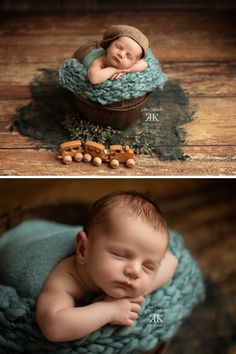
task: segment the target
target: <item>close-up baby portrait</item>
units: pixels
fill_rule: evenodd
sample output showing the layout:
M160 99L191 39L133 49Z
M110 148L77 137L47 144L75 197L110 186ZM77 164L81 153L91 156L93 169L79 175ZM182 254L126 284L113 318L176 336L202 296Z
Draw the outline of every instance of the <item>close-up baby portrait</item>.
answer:
M235 199L231 192L235 185L234 181L214 180L94 180L30 180L1 181L0 185L2 197L0 251L1 266L0 273L1 353L48 353L165 353L217 353L218 342L233 350L234 314L234 296L233 283L235 246L233 213L235 206ZM221 315L221 323L216 322Z

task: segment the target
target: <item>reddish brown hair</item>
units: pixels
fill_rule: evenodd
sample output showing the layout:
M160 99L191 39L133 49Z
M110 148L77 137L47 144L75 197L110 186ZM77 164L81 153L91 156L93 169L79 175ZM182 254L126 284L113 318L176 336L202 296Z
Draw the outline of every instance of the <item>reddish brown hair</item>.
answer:
M104 196L96 201L91 207L87 215L86 220L84 226L84 230L88 236L92 233L94 227L100 227L104 232L111 230L112 224L111 220L114 210L119 208L123 210L125 214L134 216L139 217L145 222L153 227L157 231L163 231L168 234L167 224L158 206L147 194L134 191L120 191L118 192L114 192Z

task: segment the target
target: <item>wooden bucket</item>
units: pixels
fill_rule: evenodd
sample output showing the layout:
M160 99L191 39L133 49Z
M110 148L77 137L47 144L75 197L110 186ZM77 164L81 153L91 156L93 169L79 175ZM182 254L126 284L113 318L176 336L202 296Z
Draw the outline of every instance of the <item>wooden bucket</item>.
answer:
M82 118L89 121L105 127L109 126L113 129L118 130L124 130L133 125L137 121L140 116L142 108L146 105L146 102L150 94L145 95L140 97L121 101L116 103L104 105L90 100L82 96L78 93L73 93L74 98L79 112ZM81 62L83 59L90 51L99 47L99 42L91 42L82 46L73 53L72 58L75 58Z
M82 202L78 201L70 202L65 202L61 200L55 200L49 203L39 204L24 206L18 206L12 210L0 216L0 235L6 231L16 226L21 222L28 220L37 219L42 219L70 225L78 225L84 223L85 217L89 207L89 204ZM163 354L168 344L163 342L158 343L156 347L150 351L147 351L142 354Z
M143 96L138 98L128 100L124 100L118 104L102 105L96 102L91 101L77 93L73 95L79 112L82 118L88 121L95 123L104 127L110 126L113 130L124 130L133 125L137 121L141 114L141 110L145 105L148 98L148 95Z

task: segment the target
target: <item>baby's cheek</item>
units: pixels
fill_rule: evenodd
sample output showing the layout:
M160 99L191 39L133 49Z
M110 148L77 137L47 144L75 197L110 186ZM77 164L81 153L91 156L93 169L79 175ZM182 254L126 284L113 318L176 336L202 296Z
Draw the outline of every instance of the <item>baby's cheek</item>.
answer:
M95 261L90 263L89 267L89 271L93 278L101 277L104 273L106 271L106 267L105 263L101 260L99 262L95 262Z
M147 293L152 286L154 280L154 276L150 275L148 277L147 275L143 282L142 286L143 290L143 293Z
M98 267L98 271L100 276L106 279L110 279L110 278L114 277L114 273L117 271L117 267L111 262L104 262L104 263L99 266L101 267Z

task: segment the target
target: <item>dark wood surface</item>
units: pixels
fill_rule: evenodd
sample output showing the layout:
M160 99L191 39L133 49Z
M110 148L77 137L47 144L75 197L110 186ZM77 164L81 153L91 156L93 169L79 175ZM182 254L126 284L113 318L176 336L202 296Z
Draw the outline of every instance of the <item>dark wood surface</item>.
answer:
M81 223L84 218L86 205L104 194L115 190L134 189L141 191L148 191L157 200L171 228L176 230L182 234L186 245L201 266L206 283L206 301L198 307L183 325L166 349L165 354L236 354L235 334L236 320L236 222L235 214L236 204L236 179L171 179L167 180L127 179L99 179L83 180L69 179L65 180L57 179L35 179L11 180L0 180L0 193L1 197L0 210L0 233L26 219L40 217L71 224Z
M235 175L236 135L235 115L236 109L235 91L236 85L236 44L235 11L181 11L163 11L121 12L115 11L82 13L75 15L55 16L51 15L35 16L17 16L9 15L2 18L0 25L0 128L0 175L6 176L15 175L99 175L117 176L124 175L180 175ZM190 96L190 103L196 111L194 120L184 126L186 133L186 139L183 145L184 153L192 157L186 161L164 161L142 155L138 158L137 165L133 170L121 167L117 170L111 170L105 163L99 168L82 163L64 167L57 159L55 153L43 149L37 150L37 144L18 134L9 131L16 109L30 102L30 94L29 85L33 78L38 75L38 68L57 68L81 45L88 41L100 39L105 28L115 23L127 23L138 27L148 35L154 53L159 59L170 80L177 80Z

